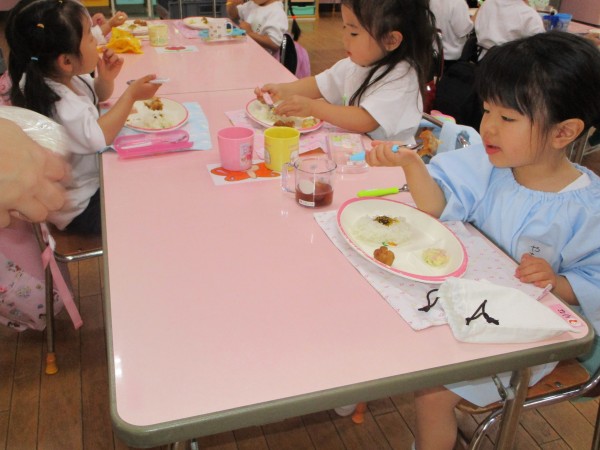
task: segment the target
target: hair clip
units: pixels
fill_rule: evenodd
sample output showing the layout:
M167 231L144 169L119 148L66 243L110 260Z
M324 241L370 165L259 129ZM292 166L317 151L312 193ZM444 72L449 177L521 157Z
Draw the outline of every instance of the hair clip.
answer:
M38 23L36 26L39 28L44 29L45 27L42 23Z
M39 59L38 57L34 56L30 57L30 60L33 61L38 61Z

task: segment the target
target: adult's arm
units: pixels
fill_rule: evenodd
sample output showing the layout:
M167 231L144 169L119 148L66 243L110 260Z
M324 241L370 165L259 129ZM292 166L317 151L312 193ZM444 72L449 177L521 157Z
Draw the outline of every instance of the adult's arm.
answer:
M32 221L43 221L50 211L58 210L63 206L65 199L65 192L59 182L68 174L68 166L63 158L38 144L26 135L17 124L9 120L0 119L0 182L0 228L9 225L11 216L28 219Z

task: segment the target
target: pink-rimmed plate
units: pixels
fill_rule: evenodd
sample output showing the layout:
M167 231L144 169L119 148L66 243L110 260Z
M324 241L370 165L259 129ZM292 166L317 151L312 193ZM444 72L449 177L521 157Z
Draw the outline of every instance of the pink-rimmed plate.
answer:
M246 106L246 113L249 118L261 126L268 128L274 126L278 118L274 117L270 107L254 98ZM319 129L323 124L323 120L312 117L307 117L303 118L290 116L291 117L282 117L281 120L287 122L291 122L293 128L297 128L300 133L308 133Z
M211 18L199 16L200 17L187 17L182 20L185 26L192 29L199 30L208 29Z
M159 98L162 105L162 110L153 110L147 106L147 101L135 101L133 111L128 117L124 126L137 131L146 132L160 132L178 129L187 122L189 114L185 106L176 101L164 98Z
M346 201L338 210L337 219L338 228L345 239L359 254L372 263L395 275L420 282L435 284L439 284L451 277L460 277L466 272L468 257L464 246L454 233L441 222L429 215L413 207L394 200L378 198L357 198ZM380 247L381 243L364 239L357 233L353 229L357 220L364 216L375 217L381 215L391 217L403 217L410 227L411 233L409 241L388 248L396 255L393 264L389 266L380 262L373 257L374 250ZM429 249L442 249L448 258L446 263L438 267L426 263L423 257L423 252Z

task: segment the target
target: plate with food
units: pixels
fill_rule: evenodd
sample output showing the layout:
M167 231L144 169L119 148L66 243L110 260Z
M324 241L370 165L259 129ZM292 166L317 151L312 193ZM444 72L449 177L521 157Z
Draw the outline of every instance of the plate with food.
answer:
M300 133L306 133L314 131L318 129L323 125L323 121L314 117L279 116L275 114L272 107L256 99L252 99L246 106L246 113L251 120L264 127L281 126L285 126L298 129Z
M121 30L129 32L136 36L143 35L148 35L148 23L146 20L138 19L128 20L117 28Z
M357 198L346 201L338 210L337 219L338 228L345 239L359 254L372 263L395 275L420 282L439 284L451 277L460 277L466 272L468 257L464 246L454 233L441 222L429 215L413 207L394 200L377 198Z
M197 30L208 29L209 25L210 19L206 17L187 17L183 19L184 25L189 28Z
M126 121L125 126L136 131L149 132L157 132L178 129L186 123L189 114L184 105L173 100L155 97L150 99L135 102L133 108Z

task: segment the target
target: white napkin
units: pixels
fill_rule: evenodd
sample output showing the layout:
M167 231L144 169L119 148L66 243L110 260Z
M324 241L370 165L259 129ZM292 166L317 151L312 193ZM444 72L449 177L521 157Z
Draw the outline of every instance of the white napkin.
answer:
M466 279L450 278L441 285L437 293L440 305L444 310L450 327L456 339L463 342L480 343L522 343L540 341L567 331L576 331L549 308L517 289L497 285L484 280L479 281Z

